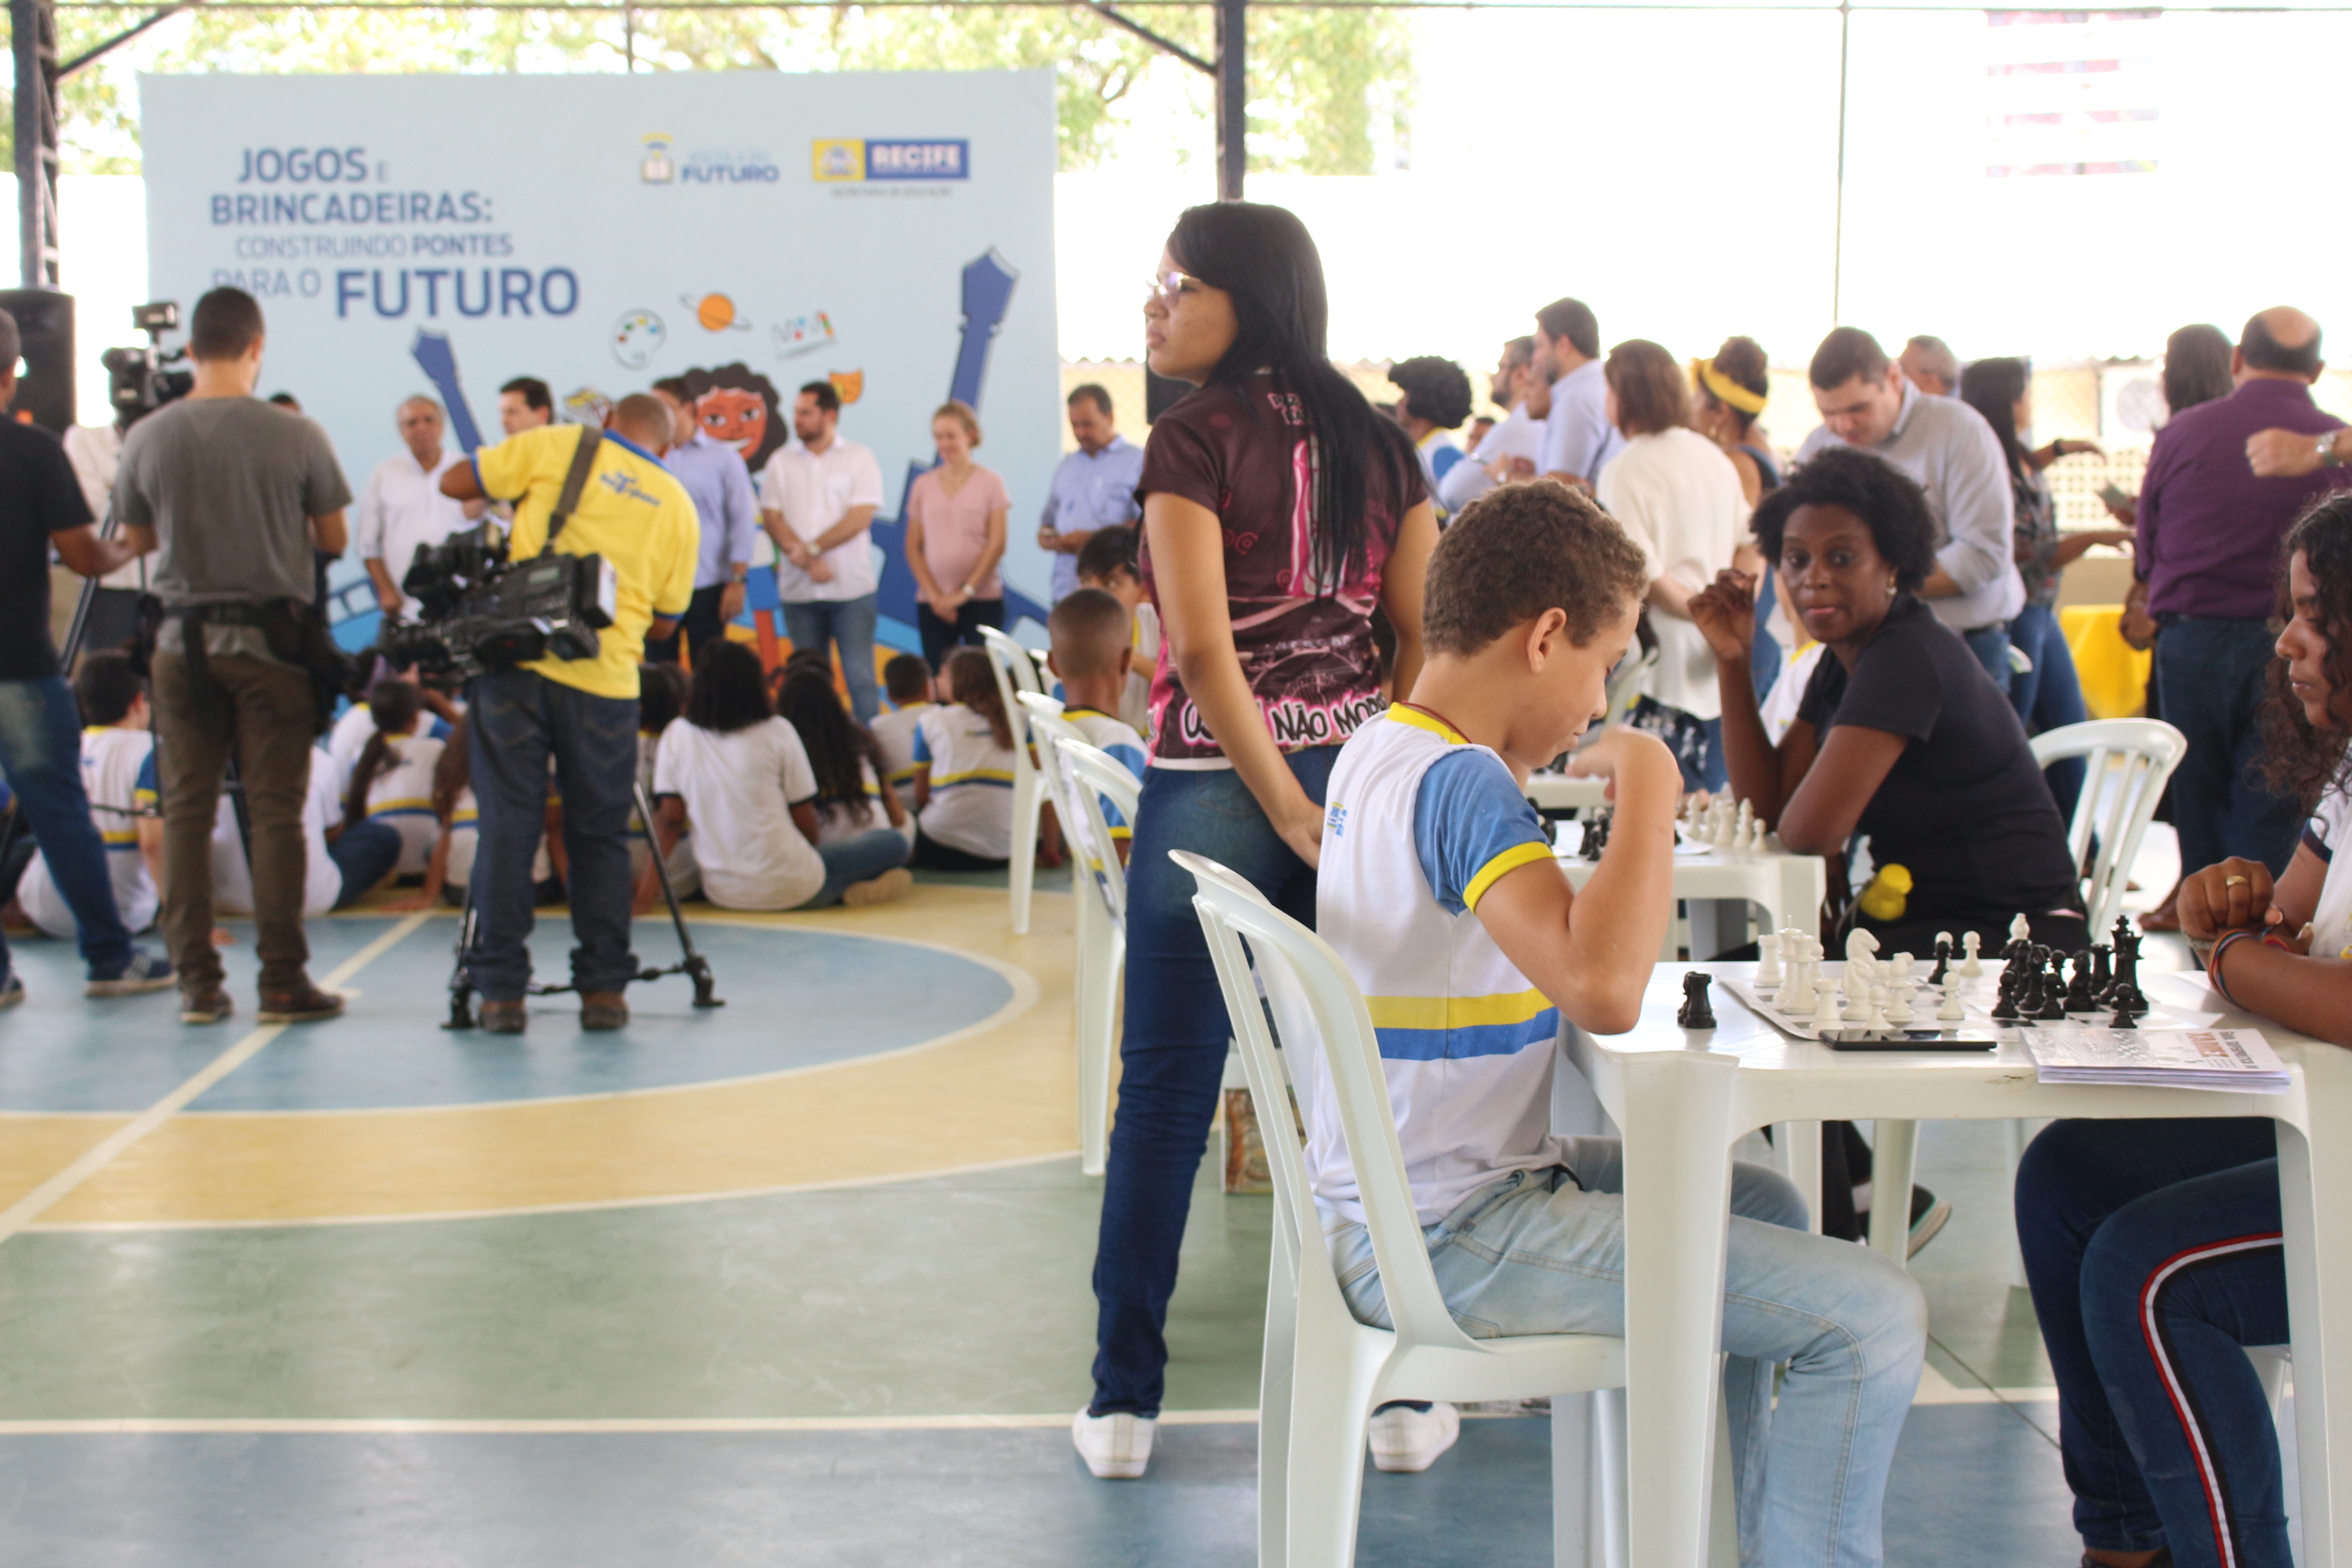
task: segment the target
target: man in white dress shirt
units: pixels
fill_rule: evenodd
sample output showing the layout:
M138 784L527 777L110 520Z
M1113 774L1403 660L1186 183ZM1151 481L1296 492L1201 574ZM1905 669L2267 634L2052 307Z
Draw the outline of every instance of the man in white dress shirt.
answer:
M878 573L868 528L882 500L880 469L870 448L838 437L840 395L829 382L815 380L799 388L793 415L795 441L772 452L762 471L760 500L763 526L777 546L776 575L786 630L795 650L837 651L855 715L861 724L870 723L880 710L874 655Z
M1488 430L1471 450L1472 462L1455 464L1439 482L1437 499L1449 513L1458 511L1479 495L1499 484L1536 477L1549 406L1549 387L1534 370L1535 338L1529 335L1507 342L1490 384L1490 400L1508 411L1505 418Z
M442 473L466 458L444 449L444 412L435 400L419 395L404 401L395 412L398 429L406 449L376 467L358 498L356 535L360 553L385 615L396 614L406 601L399 585L420 545L436 544L467 526L468 517L479 510L444 495L438 488Z

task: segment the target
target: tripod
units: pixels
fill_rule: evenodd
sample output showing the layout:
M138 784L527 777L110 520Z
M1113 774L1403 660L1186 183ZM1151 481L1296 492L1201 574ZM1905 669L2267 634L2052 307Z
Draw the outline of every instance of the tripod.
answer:
M654 863L683 957L670 966L646 966L633 978L646 983L673 974L685 973L693 980L695 1008L724 1006L724 1000L715 995L715 980L708 960L695 948L667 866L654 842ZM463 901L454 952L454 967L448 984L450 1012L443 1027L453 1031L475 1027L474 987L466 961L477 927L477 912L472 901L470 877ZM650 826L656 815L643 783L637 783L633 788L640 819ZM527 995L548 995L576 992L577 984L533 983L527 987Z

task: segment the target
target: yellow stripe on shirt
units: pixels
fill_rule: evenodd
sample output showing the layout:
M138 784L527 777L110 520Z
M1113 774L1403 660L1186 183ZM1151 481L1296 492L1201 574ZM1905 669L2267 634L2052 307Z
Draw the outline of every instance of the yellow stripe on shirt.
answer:
M1400 704L1393 704L1383 715L1389 720L1436 734L1454 744L1469 744L1467 738L1432 714Z
M1507 873L1524 865L1553 860L1555 852L1547 843L1531 841L1515 846L1498 854L1485 864L1469 881L1464 891L1463 900L1466 909L1475 913L1478 903L1494 883Z
M1520 992L1475 996L1367 996L1364 1000L1375 1028L1431 1030L1468 1028L1480 1026L1521 1024L1536 1017L1553 1005L1540 991L1531 988Z

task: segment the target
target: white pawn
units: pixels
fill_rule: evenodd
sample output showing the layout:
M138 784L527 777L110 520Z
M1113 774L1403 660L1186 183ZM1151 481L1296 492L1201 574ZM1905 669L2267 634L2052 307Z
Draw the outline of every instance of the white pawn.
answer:
M1734 806L1728 799L1719 799L1714 805L1709 842L1718 850L1727 850L1732 847L1735 826Z
M1756 822L1752 803L1744 798L1738 804L1733 837L1733 848L1746 850L1750 847L1750 837Z
M1914 956L1906 952L1897 952L1890 962L1890 974L1884 1016L1888 1026L1898 1026L1910 1023L1915 1016L1913 1008L1913 980Z
M1780 986L1784 979L1780 963L1781 937L1776 932L1768 932L1759 936L1759 961L1752 983L1759 988Z
M1825 1032L1837 1027L1841 1025L1840 1005L1835 992L1831 986L1823 985L1816 989L1811 1024L1816 1032Z
M1764 849L1765 828L1759 817L1750 820L1742 848L1749 853L1761 853Z
M1865 978L1861 982L1859 993L1849 1008L1849 1017L1857 1026L1868 1030L1883 1029L1888 1026L1884 1008L1885 998L1885 988L1875 984L1874 978Z
M1977 978L1982 976L1983 971L1979 957L1980 940L1978 932L1971 930L1963 933L1962 942L1964 956L1958 972L1962 978Z
M1942 1000L1936 1016L1939 1022L1958 1023L1965 1021L1965 1013L1958 986L1948 984L1944 989Z

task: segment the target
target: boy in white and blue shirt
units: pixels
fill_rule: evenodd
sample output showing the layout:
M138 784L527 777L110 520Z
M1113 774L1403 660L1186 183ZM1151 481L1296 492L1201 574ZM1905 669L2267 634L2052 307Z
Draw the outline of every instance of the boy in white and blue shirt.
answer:
M1617 809L1609 847L1583 892L1573 891L1521 789L1527 772L1573 747L1603 710L1606 674L1629 647L1647 578L1641 550L1582 493L1543 482L1497 489L1465 509L1441 540L1427 572L1423 667L1410 696L1346 744L1330 778L1318 875L1318 926L1363 991L1381 1050L1405 1163L1440 1289L1474 1336L1624 1332L1622 1164L1616 1139L1556 1137L1549 1126L1559 1024L1614 1034L1633 1027L1669 921L1678 766L1654 737L1621 727L1579 752L1578 771L1611 779ZM1881 1562L1880 1510L1892 1452L1916 1384L1926 1336L1924 1300L1907 1273L1876 1253L1807 1233L1802 1198L1775 1172L1735 1166L1723 1329L1744 1565L1864 1568ZM1325 1073L1310 1041L1289 1062L1307 1113L1309 1165L1345 1298L1361 1321L1386 1326L1385 1300ZM1454 1440L1454 1412L1391 1405L1373 1417L1373 1455L1384 1468L1423 1468ZM1772 1365L1788 1367L1775 1409Z

